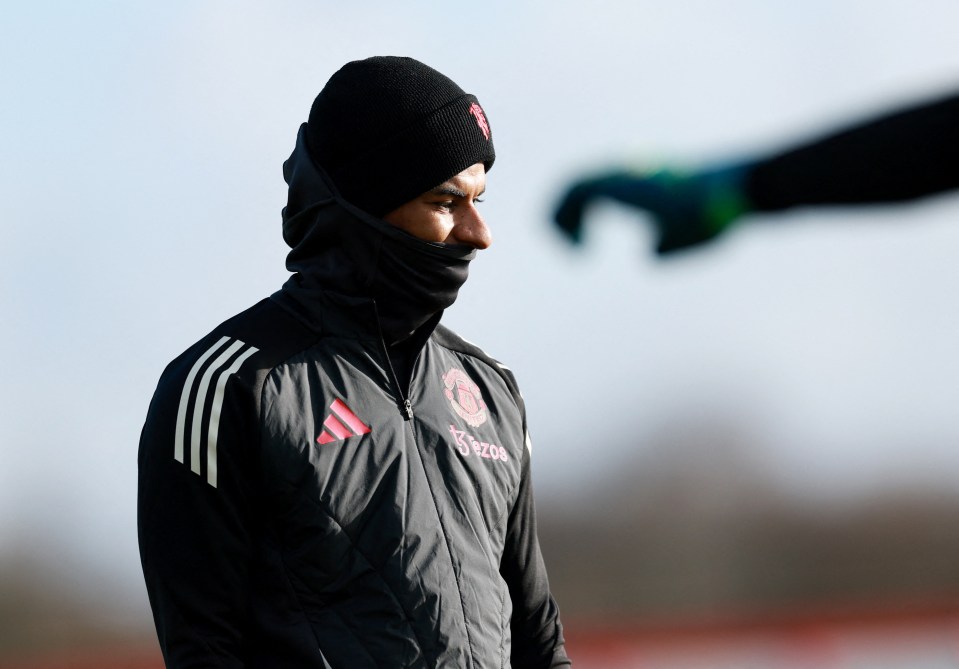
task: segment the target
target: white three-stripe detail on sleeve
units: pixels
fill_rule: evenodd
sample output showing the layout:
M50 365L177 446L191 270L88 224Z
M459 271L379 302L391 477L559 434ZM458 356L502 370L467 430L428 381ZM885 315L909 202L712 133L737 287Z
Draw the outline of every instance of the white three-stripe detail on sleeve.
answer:
M191 369L184 384L177 413L174 455L175 459L180 462L184 462L184 436L186 416L190 395L195 377L206 361L213 353L224 345L230 338L222 337L216 344L205 352L196 362Z
M231 338L223 337L202 354L192 367L185 381L178 408L174 446L174 459L184 464L186 448L190 449L190 469L197 474L201 474L201 451L203 428L203 415L206 407L211 385L215 382L207 434L207 482L215 488L217 484L217 445L220 419L225 395L225 388L229 377L237 373L244 362L259 350L239 340L234 340L226 347ZM190 397L195 386L196 387L189 433L186 424L190 406ZM209 359L218 352L217 357L206 368L198 383L196 377ZM226 365L230 359L242 350L242 352L227 369Z
M245 345L242 341L236 340L207 368L200 379L193 414L191 434L191 470L197 474L201 473L200 465L201 461L200 452L202 429L202 418L205 408L210 385L213 376L226 362L231 356Z

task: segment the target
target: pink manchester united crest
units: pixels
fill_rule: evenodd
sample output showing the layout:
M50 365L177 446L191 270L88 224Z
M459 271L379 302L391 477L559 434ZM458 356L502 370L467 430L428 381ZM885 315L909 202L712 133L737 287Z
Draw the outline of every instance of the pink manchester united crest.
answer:
M451 368L443 377L445 389L445 394L456 414L465 420L471 427L478 427L487 420L487 408L481 394L480 388L461 369Z
M469 113L473 115L478 125L486 140L490 140L490 128L484 112L478 103L473 102L469 109Z

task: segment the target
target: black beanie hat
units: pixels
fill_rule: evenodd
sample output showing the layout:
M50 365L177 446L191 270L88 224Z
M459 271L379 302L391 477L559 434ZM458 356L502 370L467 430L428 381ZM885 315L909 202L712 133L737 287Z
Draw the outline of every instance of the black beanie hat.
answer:
M414 59L405 57L375 57L348 63L333 75L312 104L306 134L308 148L314 160L328 175L345 200L371 214L381 217L476 163L483 162L488 172L495 158L491 132L483 110L474 96L466 93L448 77Z

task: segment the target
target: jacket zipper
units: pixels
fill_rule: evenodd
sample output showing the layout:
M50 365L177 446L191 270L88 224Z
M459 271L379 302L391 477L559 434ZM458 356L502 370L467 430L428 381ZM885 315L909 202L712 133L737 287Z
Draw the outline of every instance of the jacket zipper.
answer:
M401 410L405 420L409 421L413 419L414 415L411 401L408 397L409 393L404 393L392 363L386 343L382 331L377 306L375 300L372 300L377 326L378 337L382 353L386 361L392 382L401 402L398 408Z

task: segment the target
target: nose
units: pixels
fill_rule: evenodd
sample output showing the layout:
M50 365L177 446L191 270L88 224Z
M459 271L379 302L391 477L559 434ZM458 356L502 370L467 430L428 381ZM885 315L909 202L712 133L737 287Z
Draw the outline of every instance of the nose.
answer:
M457 243L468 245L476 249L481 250L488 248L492 242L491 232L480 213L472 203L459 212L453 230L453 237Z

